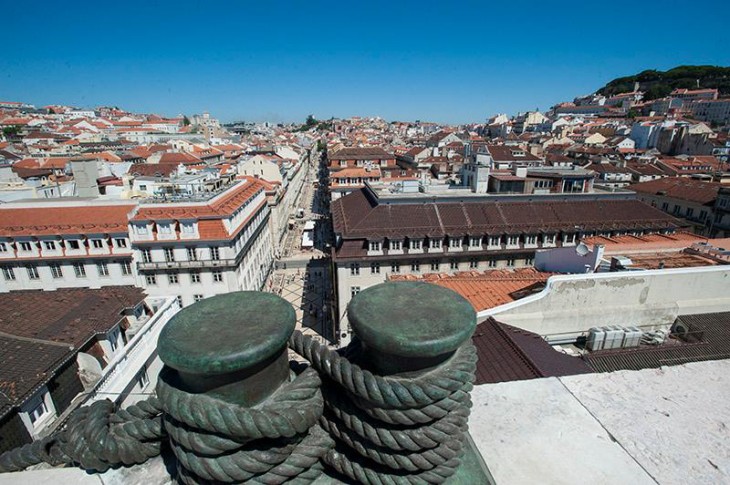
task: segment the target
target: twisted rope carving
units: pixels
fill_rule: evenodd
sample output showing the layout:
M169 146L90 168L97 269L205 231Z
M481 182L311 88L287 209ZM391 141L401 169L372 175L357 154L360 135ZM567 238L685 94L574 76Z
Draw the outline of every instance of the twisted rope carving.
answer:
M466 430L469 412L467 407L458 408L447 414L441 419L433 422L428 426L411 428L403 427L386 428L352 404L350 400L343 398L339 394L324 387L325 404L329 412L351 431L378 446L385 447L399 451L416 451L435 447L439 444Z
M336 352L321 345L309 336L305 336L299 331L294 331L289 340L290 348L308 360L314 368L360 398L383 408L407 409L421 407L442 400L463 387L465 383L473 382L477 359L475 347L470 344L460 347L449 360L433 370L413 379L407 379L377 376L353 363Z
M160 451L161 440L165 435L161 422L161 404L155 397L131 406L124 410L114 410L114 404L109 401L98 401L87 407L79 408L72 413L66 426L63 430L49 437L7 452L0 455L0 472L20 471L28 467L43 462L56 465L75 463L88 470L103 472L114 466L137 464L142 463L151 457L158 455Z
M164 369L158 381L158 394L165 409L164 426L170 437L173 452L178 460L181 480L186 483L222 482L227 483L248 482L281 483L295 478L300 481L308 476L317 477L322 471L309 471L334 444L334 440L315 424L322 413L324 404L320 388L321 381L316 371L308 367L279 388L267 400L251 408L205 395L188 393L177 386L175 371Z
M323 459L326 464L351 479L364 484L414 484L441 483L455 473L460 462L471 402L469 393L472 389L476 364L476 351L471 342L465 343L447 360L435 368L414 378L390 377L377 376L357 365L360 346L357 341L338 353L328 349L296 330L290 339L290 347L308 360L329 382L324 391L327 412L320 418L320 425L339 442L338 447L328 452Z
M266 438L292 437L305 432L315 423L322 411L323 403L319 387L321 382L317 372L308 368L293 381L286 384L261 406L247 408L202 394L192 394L181 391L174 386L174 373L166 367L160 374L157 387L157 393L167 414L176 420L198 430L220 434L228 438L245 441Z

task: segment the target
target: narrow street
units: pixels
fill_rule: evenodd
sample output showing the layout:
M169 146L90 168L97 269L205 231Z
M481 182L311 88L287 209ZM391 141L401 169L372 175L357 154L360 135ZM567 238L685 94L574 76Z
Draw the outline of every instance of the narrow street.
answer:
M320 159L309 168L297 207L292 207L291 211L294 227L287 231L281 250L281 256L275 263L275 268L266 286L268 290L281 296L292 304L295 309L297 318L297 329L318 339L323 343L327 343L333 339L331 308L333 297L332 278L330 268L329 249L332 237L329 201L321 179ZM301 248L304 226L309 220L314 222L313 238L314 248ZM304 217L296 218L297 208L304 208Z

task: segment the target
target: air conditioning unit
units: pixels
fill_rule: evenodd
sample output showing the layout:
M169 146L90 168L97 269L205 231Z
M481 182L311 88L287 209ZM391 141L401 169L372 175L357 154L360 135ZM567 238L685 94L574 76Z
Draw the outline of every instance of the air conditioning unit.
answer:
M604 349L612 349L621 348L623 344L624 336L624 332L622 328L616 325L606 326L602 327L602 328L606 335L604 345Z
M643 333L644 332L637 327L633 326L628 326L630 327L625 328L625 334L623 344L623 348L635 347L639 347Z
M594 351L599 350L603 350L604 346L606 334L603 329L598 327L594 327L589 330L588 338L586 342L586 347L590 350Z

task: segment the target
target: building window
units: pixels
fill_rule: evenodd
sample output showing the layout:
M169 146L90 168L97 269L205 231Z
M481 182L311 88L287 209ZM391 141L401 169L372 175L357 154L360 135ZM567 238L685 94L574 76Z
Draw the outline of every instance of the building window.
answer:
M694 213L694 209L688 207L686 210L686 217L690 218L692 217Z
M75 250L81 249L80 248L80 244L78 240L70 240L69 242L68 240L69 248Z
M63 277L62 270L60 265L55 263L49 265L51 270L52 276L54 279L58 279Z
M703 210L702 210L699 215L699 219L702 221L705 221L707 218L707 212Z
M351 276L355 276L360 274L360 265L357 263L351 263L350 266L350 274Z
M469 263L470 270L471 269L475 269L478 267L478 263L477 259L472 258Z
M187 257L189 261L197 261L197 255L196 248L194 247L188 247L187 249L186 247Z
M358 286L352 286L351 288L350 286L351 298L352 298L356 295L361 291L361 288Z
M147 235L148 232L147 227L146 225L137 225L136 227L136 231L138 235ZM140 190L144 190L146 189L142 189Z
M377 241L372 241L369 243L370 247L370 251L380 251L380 245L381 243Z
M100 277L109 276L109 272L107 263L105 262L99 262L98 264L97 262L97 267L98 273Z
M528 265L533 265L534 261L534 257L530 256L525 258L525 264Z
M164 248L164 254L166 263L167 262L173 262L175 261L174 250L173 248Z
M4 266L2 268L3 275L5 280L8 281L12 281L16 279L15 275L14 270L12 267Z
M526 244L534 245L537 244L537 236L535 235L529 235L527 236L526 237Z
M401 250L401 241L390 241L390 249L393 250Z
M75 263L73 264L75 276L78 278L81 278L86 277L86 273L85 266L83 263Z
M673 209L673 213L674 215L678 215L680 213L681 207L677 205L674 205Z
M140 388L144 389L148 384L149 382L149 378L148 378L146 365L143 365L136 377L137 384L138 384Z
M422 246L422 241L419 239L414 239L410 241L410 248L414 250L420 250Z
M115 243L118 248L125 248L127 247L127 243L126 239L122 238L116 238L115 241Z
M493 236L489 238L489 246L500 246L501 244L501 237L499 236Z
M508 236L508 245L513 245L511 246L518 245L519 241L519 236Z
M199 272L192 272L191 274L190 272L191 282L194 283L200 283L201 281L201 277Z
M7 244L4 242L0 242L0 252L7 252Z
M193 295L194 302L196 302L196 303L202 300L205 297L201 294L197 294Z
M567 243L571 243L575 242L575 237L577 236L573 233L569 234L566 234L565 237L565 242Z
M420 261L416 261L418 260L411 262L411 271L414 272L420 272Z
M183 308L183 300L181 295L177 295L176 297L176 301L179 308Z
M396 262L392 262L394 263L391 263L391 272L394 273L400 273L400 263Z
M220 259L219 248L217 247L212 247L210 248L211 260L218 260Z
M555 235L553 234L548 234L544 236L544 243L547 244L554 244L555 240Z
M143 249L142 252L142 258L144 263L148 263L152 262L151 251L150 249Z
M26 268L27 269L28 277L32 280L40 279L39 278L39 274L36 266L34 265L27 265Z
M194 228L193 223L183 223L181 224L182 228L182 232L186 234L191 234L194 232Z
M44 243L45 249L51 251L56 249L54 241L45 241Z
M148 274L150 275L146 275L145 278L147 286L151 286L156 285L156 275L152 274Z
M35 405L28 414L31 424L35 426L37 422L49 412L45 402L42 395Z
M481 238L479 237L471 237L470 240L470 246L473 247L477 247L481 246Z
M223 280L223 276L221 271L213 271L213 278L214 282L222 282Z
M380 263L374 262L373 264L372 262L370 266L371 270L371 274L379 274L380 272Z
M462 242L461 238L451 238L449 241L449 247L452 248L460 248L462 243Z
M104 248L103 247L103 240L99 239L94 239L93 238L92 243L93 248L98 249Z
M178 273L168 273L168 283L171 284L178 284L179 282L179 278Z
M488 262L488 266L491 268L495 268L497 265L497 260L493 258L490 258Z
M130 275L131 273L131 264L127 261L123 261L119 264L121 265L122 273L124 275Z
M437 260L433 260L432 262L431 260L430 267L431 271L438 271L439 269L439 261Z
M21 250L26 251L30 251L31 249L31 243L29 242L21 242L20 245Z
M511 257L507 259L506 264L509 267L514 267L515 265L515 259L512 257Z
M158 229L161 234L171 234L171 224L158 224Z
M440 239L431 239L431 248L434 249L440 249L442 245L442 240Z
M457 270L458 268L458 261L453 259L451 260L450 261L450 269L453 270Z

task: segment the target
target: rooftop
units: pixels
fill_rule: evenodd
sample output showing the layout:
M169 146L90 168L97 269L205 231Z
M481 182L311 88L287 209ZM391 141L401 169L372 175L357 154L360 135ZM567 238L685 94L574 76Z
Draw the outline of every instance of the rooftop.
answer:
M694 179L679 177L672 177L659 179L631 185L628 188L637 192L653 195L664 196L705 205L712 205L716 199L719 188L723 185L719 183L699 181Z

